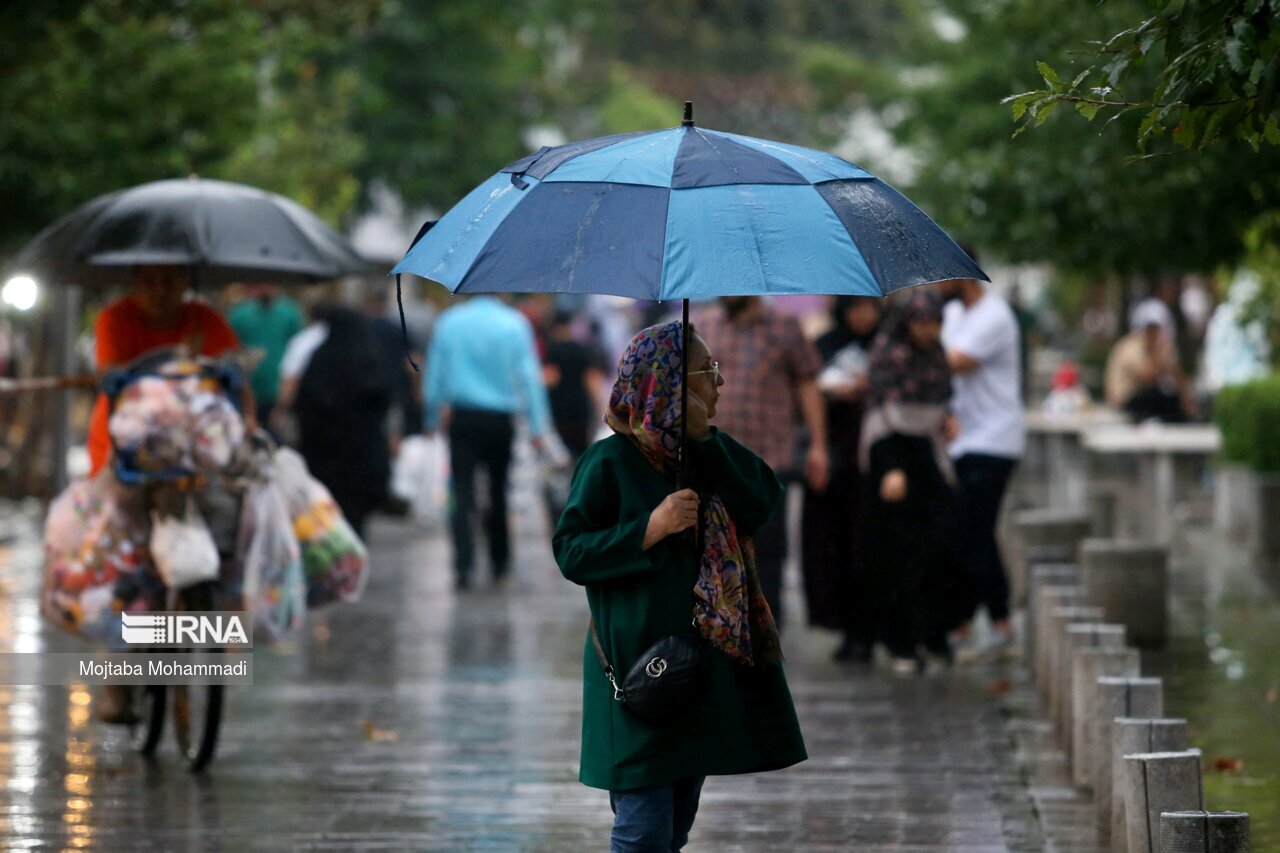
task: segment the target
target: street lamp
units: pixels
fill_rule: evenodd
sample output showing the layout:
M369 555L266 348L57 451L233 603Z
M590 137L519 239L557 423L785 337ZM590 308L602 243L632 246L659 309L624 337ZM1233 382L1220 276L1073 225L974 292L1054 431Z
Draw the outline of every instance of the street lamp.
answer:
M39 288L37 281L32 276L19 274L9 279L0 291L0 301L21 312L25 312L33 308L38 298Z

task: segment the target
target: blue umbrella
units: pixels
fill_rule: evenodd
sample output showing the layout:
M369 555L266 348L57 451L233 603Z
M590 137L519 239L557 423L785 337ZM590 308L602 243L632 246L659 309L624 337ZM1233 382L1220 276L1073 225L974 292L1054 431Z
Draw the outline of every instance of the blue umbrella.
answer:
M504 292L590 293L619 295L654 301L684 300L684 319L688 323L688 299L729 295L804 294L886 295L904 287L955 278L988 278L945 232L900 193L865 170L831 154L780 143L695 127L688 101L682 127L602 137L542 149L507 166L468 194L432 227L425 227L392 274L410 273L439 282L455 293Z

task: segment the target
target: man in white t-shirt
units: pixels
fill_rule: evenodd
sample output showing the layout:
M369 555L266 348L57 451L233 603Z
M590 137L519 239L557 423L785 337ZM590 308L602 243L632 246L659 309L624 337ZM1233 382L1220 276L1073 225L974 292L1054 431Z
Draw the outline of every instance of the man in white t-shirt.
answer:
M1020 337L1016 317L1006 301L980 281L967 279L944 282L939 286L948 303L944 313L943 341L953 378L952 408L959 429L949 448L956 469L958 529L962 557L971 574L978 604L985 607L997 633L997 647L1012 645L1008 581L995 535L1002 500L1010 479L1023 452L1025 440L1021 394Z

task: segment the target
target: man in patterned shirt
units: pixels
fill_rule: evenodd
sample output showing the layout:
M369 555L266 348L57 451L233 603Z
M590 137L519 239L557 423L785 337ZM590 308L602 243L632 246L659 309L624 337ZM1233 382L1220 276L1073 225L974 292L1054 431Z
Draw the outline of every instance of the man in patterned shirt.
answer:
M824 405L816 381L823 364L814 344L805 338L797 319L777 312L757 297L722 297L719 307L698 318L695 327L719 360L719 369L733 384L736 393L724 396L718 405L717 424L764 459L784 481L795 478L797 440L796 413L800 413L809 435L809 447L803 464L805 477L814 491L825 491L829 469ZM779 626L782 622L781 600L782 574L788 547L785 503L754 536L761 584Z

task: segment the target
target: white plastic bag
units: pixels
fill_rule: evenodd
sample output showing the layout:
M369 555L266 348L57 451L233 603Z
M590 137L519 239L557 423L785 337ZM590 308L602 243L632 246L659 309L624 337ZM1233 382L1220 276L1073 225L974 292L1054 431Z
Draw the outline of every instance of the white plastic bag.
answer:
M201 582L214 580L218 577L220 560L217 548L211 533L200 514L193 499L188 497L184 517L166 516L156 512L152 512L152 527L149 544L153 562L160 577L169 588L179 590Z
M424 525L433 526L442 524L446 516L449 492L448 448L444 437L416 435L405 438L401 443L392 474L391 492L411 505L413 518Z
M244 607L252 613L257 635L273 641L286 639L302 625L306 610L306 587L303 574L301 551L281 489L273 481L253 485L245 497L237 553L243 580L242 598Z

